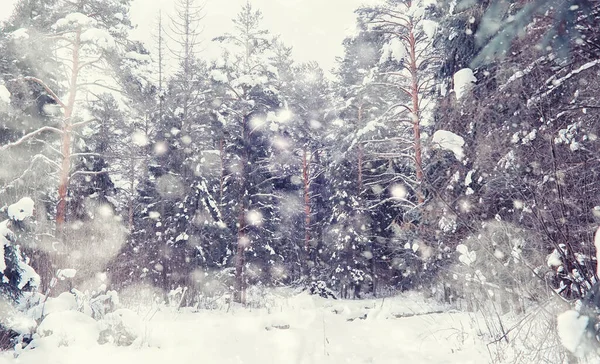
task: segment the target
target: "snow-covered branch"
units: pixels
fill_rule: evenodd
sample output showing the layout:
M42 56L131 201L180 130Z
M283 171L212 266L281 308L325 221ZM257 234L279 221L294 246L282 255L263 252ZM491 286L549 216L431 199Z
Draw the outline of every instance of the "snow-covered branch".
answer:
M46 91L62 108L66 108L66 106L62 101L56 94L45 82L40 79L35 77L28 76L23 78L24 80L31 81L37 83L43 87Z
M109 172L105 170L102 171L77 171L71 174L70 177L72 178L78 175L96 175L105 174Z
M96 117L95 119L94 117L93 119L91 119L75 123L74 123L70 126L73 128L75 128L86 125L92 122L97 121Z
M0 190L0 194L6 193L6 191L14 187L22 185L20 183L25 177L29 173L33 171L34 164L39 160L44 160L42 161L56 163L49 160L46 156L40 154L36 154L32 159L27 169L25 169L21 175L10 182L4 185L4 187Z
M571 71L564 76L558 79L551 81L551 86L548 87L549 89L540 95L534 97L529 100L526 105L531 106L531 104L536 102L547 96L553 92L561 86L564 82L568 80L572 77L584 71L600 64L600 59L596 59L596 60L588 62L582 65L576 69Z
M90 82L86 83L82 83L77 85L77 87L78 89L83 88L89 86L93 86L100 87L105 89L123 94L124 94L124 91L120 89L104 84L96 82Z
M25 135L15 142L9 143L0 147L0 151L3 151L12 147L18 146L19 145L33 137L37 135L46 131L52 131L60 134L64 133L61 130L53 127L47 126L41 128L29 133Z

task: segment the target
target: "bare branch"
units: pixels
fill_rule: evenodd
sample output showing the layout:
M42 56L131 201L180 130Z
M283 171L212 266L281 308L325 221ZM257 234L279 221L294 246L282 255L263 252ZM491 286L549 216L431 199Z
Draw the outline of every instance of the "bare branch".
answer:
M105 57L101 56L93 60L86 62L82 63L78 68L78 71L81 70L86 67L90 65L94 65L94 64L99 62L103 60L104 58Z

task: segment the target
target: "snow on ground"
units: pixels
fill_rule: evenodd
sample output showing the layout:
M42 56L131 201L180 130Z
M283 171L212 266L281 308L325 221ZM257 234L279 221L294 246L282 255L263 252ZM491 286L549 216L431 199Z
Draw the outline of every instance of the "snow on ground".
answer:
M99 345L94 340L100 330L94 327L93 321L74 311L57 312L55 318L42 325L45 336L36 349L23 350L16 359L13 352L0 355L0 364L69 364L73 363L100 364L110 360L111 364L140 363L150 364L203 362L224 364L283 363L313 364L326 363L462 363L484 363L489 361L484 344L478 339L468 314L450 311L438 304L427 303L421 296L415 294L392 298L355 301L328 300L306 294L285 298L280 298L268 309L252 309L237 307L224 307L220 310L178 311L164 308L157 311L140 309L137 316L143 319L127 330L137 331L139 337L131 346Z

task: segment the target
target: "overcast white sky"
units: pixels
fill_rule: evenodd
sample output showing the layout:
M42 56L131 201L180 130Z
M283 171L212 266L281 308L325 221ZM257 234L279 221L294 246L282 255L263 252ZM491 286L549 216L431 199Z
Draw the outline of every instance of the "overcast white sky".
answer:
M353 11L362 3L374 0L252 0L252 4L263 12L265 27L275 34L280 34L283 41L287 44L293 46L295 59L299 61L306 61L313 60L318 61L325 70L329 71L335 64L335 57L341 55L342 51L341 43L346 34L354 29L354 16ZM204 20L205 31L203 36L209 40L230 30L232 20L246 0L205 0L206 16ZM151 32L159 9L168 12L172 10L174 0L133 0L131 15L133 21L139 25L132 36L151 43ZM8 18L11 9L18 0L0 0L3 6L0 10L0 19ZM207 51L207 56L212 57L219 53L215 47L208 46Z
M252 0L252 5L261 10L263 14L264 27L268 29L275 34L280 34L283 41L289 46L293 46L295 59L299 61L317 60L325 70L330 70L335 64L335 57L341 55L342 51L341 43L346 34L355 28L355 19L353 11L365 0ZM209 40L226 32L231 29L231 22L246 0L205 0L205 4L204 37ZM148 33L147 29L151 28L160 7L165 11L172 11L174 0L134 0L131 13L133 20L141 26L135 34L144 39ZM208 46L207 53L211 56L219 53L217 48Z

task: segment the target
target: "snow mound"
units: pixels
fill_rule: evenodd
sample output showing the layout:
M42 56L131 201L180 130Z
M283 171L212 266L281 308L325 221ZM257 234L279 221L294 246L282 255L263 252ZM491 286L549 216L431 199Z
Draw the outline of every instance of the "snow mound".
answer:
M456 95L457 100L461 98L465 93L469 91L473 83L475 83L477 80L474 75L472 69L468 68L463 68L455 73L453 79L454 77L454 91Z
M392 38L389 43L385 43L382 47L382 53L380 58L379 63L384 63L390 60L397 62L402 62L402 60L406 58L408 53L405 46L400 40L396 38Z
M569 310L559 315L557 319L557 328L560 339L564 347L570 351L575 353L580 346L588 321L588 317L580 315L577 311Z
M229 81L227 75L223 72L220 70L215 69L210 72L211 79L217 82L223 83L227 83Z
M551 268L555 267L559 267L563 265L562 259L559 253L555 248L552 253L547 257L547 266Z
M462 244L460 244L456 247L456 251L460 253L459 260L462 263L467 266L469 266L476 261L476 252L474 251L469 251L468 247Z
M91 28L84 31L80 36L81 43L82 42L92 43L103 49L110 49L115 47L115 39L111 36L109 32L103 29L95 28Z
M99 324L101 331L101 342L112 342L119 346L127 346L132 344L144 336L144 325L142 319L134 312L128 309L123 308L110 313L106 314L103 320L99 322Z
M34 202L30 197L25 197L20 199L17 203L13 204L8 207L8 215L11 220L22 221L27 218L33 216L34 208Z
M20 40L28 40L29 38L29 34L27 29L25 28L20 28L10 33L11 40L12 39L17 41Z
M38 305L34 307L30 310L30 314L34 319L39 319L45 315L72 310L76 310L78 306L77 304L76 297L72 294L68 292L62 292L58 297L52 298L48 298L46 302Z
M63 280L67 278L74 278L76 274L77 271L74 269L60 269L59 271L58 269L57 275L58 279Z
M0 85L0 102L4 103L9 104L11 100L11 94L8 90L4 85Z
M87 347L97 345L100 330L96 321L90 317L78 311L64 311L50 314L42 321L37 330L39 337L34 340L34 347L38 347L46 345L57 347L74 345Z
M63 18L59 19L53 26L55 29L59 29L73 26L76 27L81 27L92 26L96 24L95 20L81 13L76 12L68 14Z
M453 152L457 160L461 161L464 156L464 152L463 147L465 143L463 138L456 134L449 131L443 130L437 130L433 136L432 142L434 145L434 147L438 147Z
M35 270L24 261L21 256L18 262L18 268L21 273L21 278L18 285L18 289L23 289L28 283L30 287L39 287L41 281L40 277ZM19 249L17 252L20 257Z
M437 22L431 20L425 19L421 20L423 30L425 34L429 39L433 39L436 34L437 30L439 26Z
M225 310L171 309L141 310L143 336L136 339L130 347L121 347L118 340L103 343L103 333L88 316L75 312L56 313L47 317L34 341L35 349L26 348L20 351L17 358L10 352L0 358L0 362L9 364L68 363L138 363L156 364L168 362L193 363L201 358L208 363L361 363L396 364L400 358L407 363L483 363L489 360L486 344L480 340L469 314L450 312L449 308L415 293L381 299L353 300L336 300L326 299L287 288L260 291L261 295L276 298L271 308L245 308L234 305ZM111 318L136 332L140 321L131 311L116 311ZM332 311L332 305L338 305L340 310ZM66 326L69 332L61 331Z

